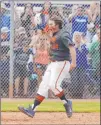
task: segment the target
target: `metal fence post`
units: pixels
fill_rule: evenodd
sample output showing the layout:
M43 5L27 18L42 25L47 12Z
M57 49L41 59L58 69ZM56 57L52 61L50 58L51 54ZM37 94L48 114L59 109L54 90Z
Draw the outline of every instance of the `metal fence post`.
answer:
M10 4L11 2L11 5L10 10L11 8L10 12L11 16L10 21L10 78L9 91L9 98L13 98L13 49L14 35L14 2L15 1L11 0Z

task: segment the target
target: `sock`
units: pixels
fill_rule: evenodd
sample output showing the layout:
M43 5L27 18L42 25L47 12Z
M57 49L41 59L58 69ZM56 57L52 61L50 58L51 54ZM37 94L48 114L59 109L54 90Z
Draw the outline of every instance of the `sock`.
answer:
M64 104L68 102L68 101L65 96L63 91L61 92L57 95L55 96L57 96L62 100Z
M38 106L39 105L40 105L42 101L43 101L45 97L41 96L42 95L37 94L35 100L33 105L32 103L32 110L36 111L36 110Z

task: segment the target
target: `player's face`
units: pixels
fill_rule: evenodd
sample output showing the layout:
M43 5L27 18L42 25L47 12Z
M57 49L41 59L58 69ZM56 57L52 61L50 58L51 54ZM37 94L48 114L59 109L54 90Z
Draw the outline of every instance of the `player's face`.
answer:
M49 29L52 30L56 29L56 26L54 21L50 20L49 19L48 26L49 24Z

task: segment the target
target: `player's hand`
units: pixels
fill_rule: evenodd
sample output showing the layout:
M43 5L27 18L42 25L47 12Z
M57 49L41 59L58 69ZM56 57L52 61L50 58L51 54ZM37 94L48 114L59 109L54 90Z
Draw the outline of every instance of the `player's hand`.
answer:
M70 70L69 71L73 70L76 66L76 64L72 64L71 62L70 66Z

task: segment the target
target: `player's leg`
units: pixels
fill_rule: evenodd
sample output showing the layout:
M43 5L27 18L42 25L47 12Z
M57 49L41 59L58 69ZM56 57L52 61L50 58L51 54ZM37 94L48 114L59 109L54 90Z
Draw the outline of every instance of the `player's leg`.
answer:
M46 70L44 75L42 79L42 81L40 85L35 99L34 104L35 105L32 105L33 110L36 110L37 105L38 105L43 101L45 97L47 97L48 94L49 84L51 73L51 69L50 71L51 65L52 64L48 65L47 70Z
M68 75L70 67L70 63L67 61L64 61L60 62L54 62L52 67L53 67L51 71L51 76L50 87L52 91L53 91L56 96L57 96L63 101L64 105L65 108L68 116L69 117L73 116L72 115L72 102L71 101L66 99L65 95L62 88L61 89L61 84L64 78L66 78L66 75Z
M30 108L18 107L20 111L31 117L33 117L35 114L37 108L41 103L47 95L48 94L49 84L51 72L50 71L50 67L51 63L47 68L47 70L46 70L41 83L39 87L39 89L35 98L35 99L34 103L30 106L28 107Z

